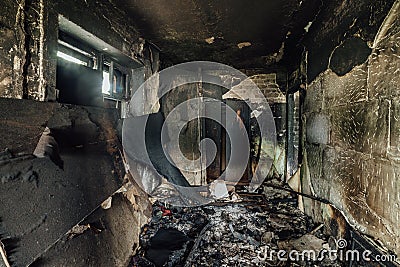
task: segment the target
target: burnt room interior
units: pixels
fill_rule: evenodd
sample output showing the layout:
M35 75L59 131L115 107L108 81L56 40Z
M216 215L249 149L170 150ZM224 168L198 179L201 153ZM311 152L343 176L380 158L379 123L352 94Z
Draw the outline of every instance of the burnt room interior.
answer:
M25 266L400 266L400 19L400 0L268 0L264 1L138 0L2 0L0 13L0 267ZM230 134L230 128L239 129L239 137ZM205 139L213 144L210 154ZM333 251L337 257L326 256ZM164 87L173 88L162 93Z

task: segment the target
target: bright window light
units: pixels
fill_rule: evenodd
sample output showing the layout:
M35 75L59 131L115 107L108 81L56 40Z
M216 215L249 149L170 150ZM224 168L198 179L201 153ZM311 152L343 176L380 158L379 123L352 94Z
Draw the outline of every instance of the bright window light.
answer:
M102 89L102 93L105 94L110 95L110 90L109 73L104 71L103 72L103 78Z
M67 61L75 63L81 65L87 66L87 63L76 58L72 56L66 54L62 52L58 51L57 54L57 56Z

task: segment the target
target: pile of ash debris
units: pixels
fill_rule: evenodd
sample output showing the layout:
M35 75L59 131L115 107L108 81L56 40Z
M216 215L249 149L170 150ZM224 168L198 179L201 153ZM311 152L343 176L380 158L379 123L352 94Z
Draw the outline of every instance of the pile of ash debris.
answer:
M208 206L185 208L170 207L158 202L153 203L153 216L149 224L142 228L140 239L140 248L131 261L131 266L273 266L343 266L339 262L326 258L320 261L316 258L303 257L298 257L294 262L286 256L286 261L279 260L274 252L281 250L290 251L314 250L317 256L320 251L329 249L328 238L322 234L322 225L317 225L308 217L297 208L296 198L285 192L273 189L271 194L239 194L238 203L218 202Z

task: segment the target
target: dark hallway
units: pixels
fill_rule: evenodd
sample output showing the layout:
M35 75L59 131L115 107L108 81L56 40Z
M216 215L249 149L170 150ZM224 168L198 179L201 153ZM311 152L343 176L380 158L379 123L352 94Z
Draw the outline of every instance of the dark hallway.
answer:
M267 0L263 1L137 0L3 0L0 17L0 267L27 266L185 266L400 266L400 4L400 0L331 0Z

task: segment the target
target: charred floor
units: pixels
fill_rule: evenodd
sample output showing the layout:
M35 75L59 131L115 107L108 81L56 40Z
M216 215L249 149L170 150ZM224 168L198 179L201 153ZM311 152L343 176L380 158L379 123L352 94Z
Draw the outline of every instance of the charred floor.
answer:
M68 0L64 1L36 0L3 0L0 15L0 267L41 266L102 266L106 267L207 266L400 266L400 4L400 0L324 1L319 0L215 1Z

